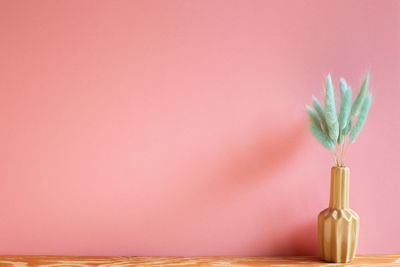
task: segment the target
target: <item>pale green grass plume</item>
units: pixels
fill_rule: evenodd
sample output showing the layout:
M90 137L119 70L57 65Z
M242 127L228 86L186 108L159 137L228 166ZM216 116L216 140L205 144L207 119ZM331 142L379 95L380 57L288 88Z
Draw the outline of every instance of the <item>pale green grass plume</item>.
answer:
M318 100L314 95L313 97L313 101L314 107L318 115L323 127L323 130L326 132L324 133L328 133L328 128L325 116L325 113L323 108Z
M369 85L369 72L363 83L359 93L353 103L351 111L352 116L357 116L359 112L364 99L367 94L367 90Z
M342 97L347 89L347 85L346 81L342 78L340 80L340 91Z
M344 130L344 135L347 135L349 133L352 126L352 122L351 118L350 118L347 124L347 125Z
M328 128L328 134L331 139L335 142L336 142L339 134L339 129L338 118L336 112L336 108L334 90L330 74L327 77L326 83L325 108L325 116Z
M351 109L352 103L352 91L350 87L348 87L344 93L344 94L341 95L341 103L339 116L338 121L339 119L339 129L342 130L347 126L348 121L350 118Z
M311 132L318 141L326 148L330 150L334 150L335 148L335 143L319 128L312 124L309 125Z
M309 116L310 119L312 124L316 127L320 129L322 131L321 125L320 122L318 115L314 109L308 105L306 105L306 108L308 112Z
M343 144L345 140L344 130L342 129L343 130L339 130L339 135L337 140L337 144Z
M350 142L354 142L359 135L366 121L370 107L372 103L372 95L369 93L363 102L358 118L351 131L349 136Z
M332 151L335 162L337 166L343 166L344 157L350 142L354 142L359 135L365 124L372 101L372 95L368 92L369 80L369 73L364 81L356 98L352 104L352 89L342 77L340 80L340 105L339 114L337 114L336 109L335 96L334 89L330 75L327 76L325 94L325 107L322 107L317 98L313 97L313 101L314 109L308 105L306 106L311 123L309 126L311 132L320 143L326 148ZM347 135L348 138L346 143Z
M345 128L340 130L340 135L339 133L338 142L336 143L340 144L343 144L345 140L345 139L349 132L351 128L352 124L351 118L350 117Z

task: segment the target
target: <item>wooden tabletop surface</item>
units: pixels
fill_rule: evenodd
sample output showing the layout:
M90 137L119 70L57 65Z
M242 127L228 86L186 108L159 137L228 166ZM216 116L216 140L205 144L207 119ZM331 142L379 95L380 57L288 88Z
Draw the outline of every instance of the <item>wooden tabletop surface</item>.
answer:
M181 267L186 266L217 266L221 267L226 266L396 266L400 266L400 254L396 255L358 255L351 263L345 264L330 264L319 261L318 257L308 256L274 257L80 257L58 256L34 256L0 255L0 266L33 267L40 266L40 267L63 266L77 266L81 267L98 266L104 267L111 266L119 267L132 266L177 266Z

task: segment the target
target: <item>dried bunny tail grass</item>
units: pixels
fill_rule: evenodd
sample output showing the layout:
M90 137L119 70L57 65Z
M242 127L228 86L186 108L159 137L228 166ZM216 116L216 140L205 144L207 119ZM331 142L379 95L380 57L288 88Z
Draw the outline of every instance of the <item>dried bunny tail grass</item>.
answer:
M320 103L317 98L313 96L313 107L305 105L311 122L309 126L311 132L314 136L325 148L329 149L337 166L344 166L344 159L347 151L350 144L356 140L364 126L372 103L372 95L368 92L369 78L369 73L363 82L361 89L353 103L352 102L352 89L342 77L340 80L340 109L338 114L336 111L335 94L330 73L326 79L325 97L324 102L324 108ZM348 139L345 137L349 135Z
M339 122L339 129L342 130L347 126L347 123L349 119L351 111L352 97L352 91L350 87L348 87L345 92L341 97L341 104L339 116L338 120Z
M344 136L345 136L350 132L352 125L352 120L353 119L349 118L347 125L344 130Z
M344 78L341 78L340 81L340 90L341 96L343 96L347 89L347 84Z
M365 97L367 94L367 90L369 85L369 81L370 77L369 73L368 73L365 79L357 96L353 103L351 110L351 115L353 116L357 116L360 111L361 107Z
M340 131L339 129L339 134L337 143L339 144L343 144L345 140L345 136L346 136L344 132L346 130L342 129Z
M313 97L313 101L314 107L318 115L323 127L323 131L328 134L328 127L325 116L324 110L317 98L314 95Z
M307 105L306 104L306 108L308 112L308 113L311 123L322 131L322 130L319 118L317 113L316 112L311 106Z
M368 116L368 113L372 103L372 95L373 94L369 93L363 102L362 105L359 115L356 122L353 127L353 128L350 133L349 138L350 142L354 142L359 135L365 123Z
M338 120L336 112L336 108L334 90L331 78L331 77L330 73L327 77L326 84L325 106L325 116L328 127L328 132L329 136L332 140L336 142L339 134L339 127Z
M334 150L335 146L335 143L321 130L312 124L309 125L311 132L318 141L326 148L330 150Z

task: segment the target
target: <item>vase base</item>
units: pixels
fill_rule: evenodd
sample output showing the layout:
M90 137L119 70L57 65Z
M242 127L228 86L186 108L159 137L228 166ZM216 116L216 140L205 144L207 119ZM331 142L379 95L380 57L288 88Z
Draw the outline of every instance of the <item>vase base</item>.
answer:
M352 210L348 208L344 209L338 209L328 208L321 212L318 217L318 228L319 246L322 260L329 262L342 263L348 263L354 258L356 250L359 228L359 216Z

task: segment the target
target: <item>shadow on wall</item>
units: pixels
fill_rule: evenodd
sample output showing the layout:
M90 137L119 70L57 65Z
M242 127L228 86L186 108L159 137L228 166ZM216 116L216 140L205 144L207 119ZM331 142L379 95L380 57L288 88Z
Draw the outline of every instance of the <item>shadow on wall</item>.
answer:
M287 234L286 237L282 237L282 239L278 240L277 243L272 250L268 248L268 252L259 251L258 254L262 255L266 254L284 256L297 256L314 255L318 255L318 238L317 236L318 232L317 223L317 219L312 220L307 223L293 227L295 230ZM257 247L260 247L259 243ZM264 239L264 244L266 241Z
M176 246L180 246L189 255L214 255L210 244L223 248L218 254L228 255L234 251L243 251L244 255L316 255L315 225L298 226L295 222L283 225L269 225L269 220L262 220L277 211L275 206L271 207L262 205L253 208L254 204L266 193L272 190L267 184L274 178L281 177L280 171L287 165L300 150L308 133L306 123L300 121L288 128L279 127L263 132L259 132L245 140L231 140L225 143L217 153L210 153L203 158L192 159L188 160L187 168L180 172L173 174L181 179L170 179L176 183L164 188L162 193L163 199L157 202L156 210L147 213L150 218L141 218L146 222L145 231L150 231L154 234L159 233L156 238L162 245L159 253L163 255L171 255L163 252L164 245L173 241ZM241 224L246 227L241 233L232 235ZM254 227L248 224L254 219L258 221L258 225ZM275 231L277 226L285 234L281 235ZM237 213L228 212L237 208ZM254 191L259 195L252 198ZM314 244L304 244L305 240ZM275 200L265 198L266 202ZM231 235L229 238L222 238L227 235ZM246 205L252 205L248 209Z
M318 255L318 245L317 241L318 237L317 236L318 232L317 221L317 217L316 219L311 221L307 224L301 225L297 227L295 232L293 232L291 236L288 240L286 249L288 249L288 255Z
M185 173L180 175L191 180L183 189L175 193L172 199L168 199L169 204L177 207L181 206L182 216L185 216L185 224L198 221L198 219L216 212L216 207L222 208L231 206L232 201L261 182L265 183L265 179L271 179L276 171L290 160L302 144L308 130L304 121L300 121L290 129L280 130L272 129L267 132L263 132L254 137L254 141L247 143L247 145L237 146L238 142L232 141L236 146L227 147L224 153L225 157L217 156L208 158L203 161L198 161L197 167L192 167ZM190 210L186 207L193 207Z
M221 180L222 177L224 187L234 185L236 181L247 182L252 179L257 178L270 178L273 172L289 161L293 154L297 151L299 146L302 142L307 130L304 126L306 124L302 123L285 131L281 130L271 134L276 129L271 129L271 131L260 133L259 136L251 146L240 149L240 148L230 152L231 157L225 162L221 162L220 166L224 166L220 170L216 170L215 176Z
M258 181L272 178L274 172L278 170L281 166L288 162L298 149L302 142L307 132L304 122L302 122L292 128L285 131L281 130L271 134L271 132L259 134L249 146L227 148L225 159L216 159L217 162L202 164L202 167L192 172L191 177L195 176L202 183L192 189L188 189L188 193L200 195L203 194L207 195L207 200L204 205L208 203L211 205L221 198L228 202L230 198L242 191L246 191L247 187L251 186Z

